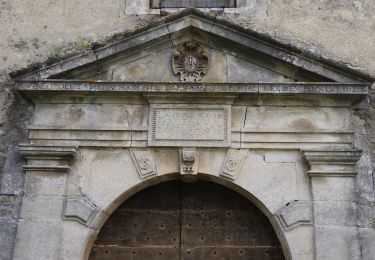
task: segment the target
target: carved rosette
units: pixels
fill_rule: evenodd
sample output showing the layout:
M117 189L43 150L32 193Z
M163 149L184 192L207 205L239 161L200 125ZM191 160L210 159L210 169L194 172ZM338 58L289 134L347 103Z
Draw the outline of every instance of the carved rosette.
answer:
M189 41L184 43L177 47L177 51L174 54L172 60L172 65L173 71L175 75L180 75L180 81L190 82L194 82L201 81L202 76L206 74L208 70L208 55L206 51L197 43Z

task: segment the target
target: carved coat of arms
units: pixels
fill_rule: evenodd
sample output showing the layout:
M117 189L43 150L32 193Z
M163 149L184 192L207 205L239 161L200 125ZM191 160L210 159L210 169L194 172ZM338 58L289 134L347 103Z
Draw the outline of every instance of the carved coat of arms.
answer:
M184 43L178 47L172 58L172 66L174 74L180 76L180 81L191 82L196 82L201 80L202 76L206 74L208 70L208 56L205 50L197 43L189 41Z

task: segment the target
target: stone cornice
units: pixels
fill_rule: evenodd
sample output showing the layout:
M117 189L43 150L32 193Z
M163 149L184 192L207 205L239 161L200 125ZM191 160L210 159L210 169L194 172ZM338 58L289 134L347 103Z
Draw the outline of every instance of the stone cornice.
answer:
M26 171L39 171L62 172L68 172L70 168L70 163L76 155L77 151L77 147L57 146L45 146L29 144L19 144L19 151L28 161L27 165L23 166Z
M311 169L307 172L311 176L322 176L353 177L357 175L356 167L355 167L362 154L362 151L354 150L334 150L328 151L310 150L306 150L302 152L304 158L308 163Z
M92 93L132 93L139 94L162 93L168 94L177 93L193 93L205 94L203 93L228 94L295 94L340 95L350 95L363 96L368 95L370 84L354 83L329 83L325 82L319 83L203 83L154 82L119 82L97 81L63 80L29 80L25 81L16 81L16 89L23 92L32 93L58 93L62 92L77 93L87 92Z

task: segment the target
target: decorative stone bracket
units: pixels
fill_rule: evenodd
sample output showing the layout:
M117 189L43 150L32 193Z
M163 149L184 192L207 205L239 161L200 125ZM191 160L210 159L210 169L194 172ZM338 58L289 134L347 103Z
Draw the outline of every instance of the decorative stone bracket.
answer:
M339 151L341 150L324 151L310 150L304 150L303 154L304 159L309 163L310 169L307 173L311 176L326 176L349 177L356 177L357 173L355 166L357 162L361 157L362 151L354 150L347 150Z
M44 146L29 144L19 144L19 152L24 155L28 162L23 168L27 171L43 171L64 172L68 172L70 169L70 163L77 154L77 147L57 146Z
M193 182L197 181L198 160L198 153L196 148L183 148L179 150L180 156L180 169L181 179L186 182Z
M81 196L82 197L67 198L65 199L64 204L63 215L63 219L76 221L84 225L89 226L90 226L93 221L98 213L100 212L99 208L92 203L87 197Z
M312 225L313 221L312 212L312 206L310 202L306 201L299 201L298 200L290 202L276 212L275 216L279 221L283 227L287 231L301 225Z

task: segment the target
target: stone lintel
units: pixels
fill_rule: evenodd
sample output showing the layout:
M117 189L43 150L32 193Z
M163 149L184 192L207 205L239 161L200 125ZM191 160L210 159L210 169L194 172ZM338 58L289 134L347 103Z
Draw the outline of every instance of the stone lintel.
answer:
M76 155L77 151L77 147L59 146L45 146L29 144L19 144L19 151L28 161L27 165L23 166L26 171L43 171L64 172L68 172L70 168L69 164Z
M362 154L362 151L356 150L329 150L325 151L313 150L303 150L303 156L309 165L311 169L307 172L311 176L320 176L324 177L326 176L349 177L354 177L357 175L356 166L355 168L357 162L360 158Z

